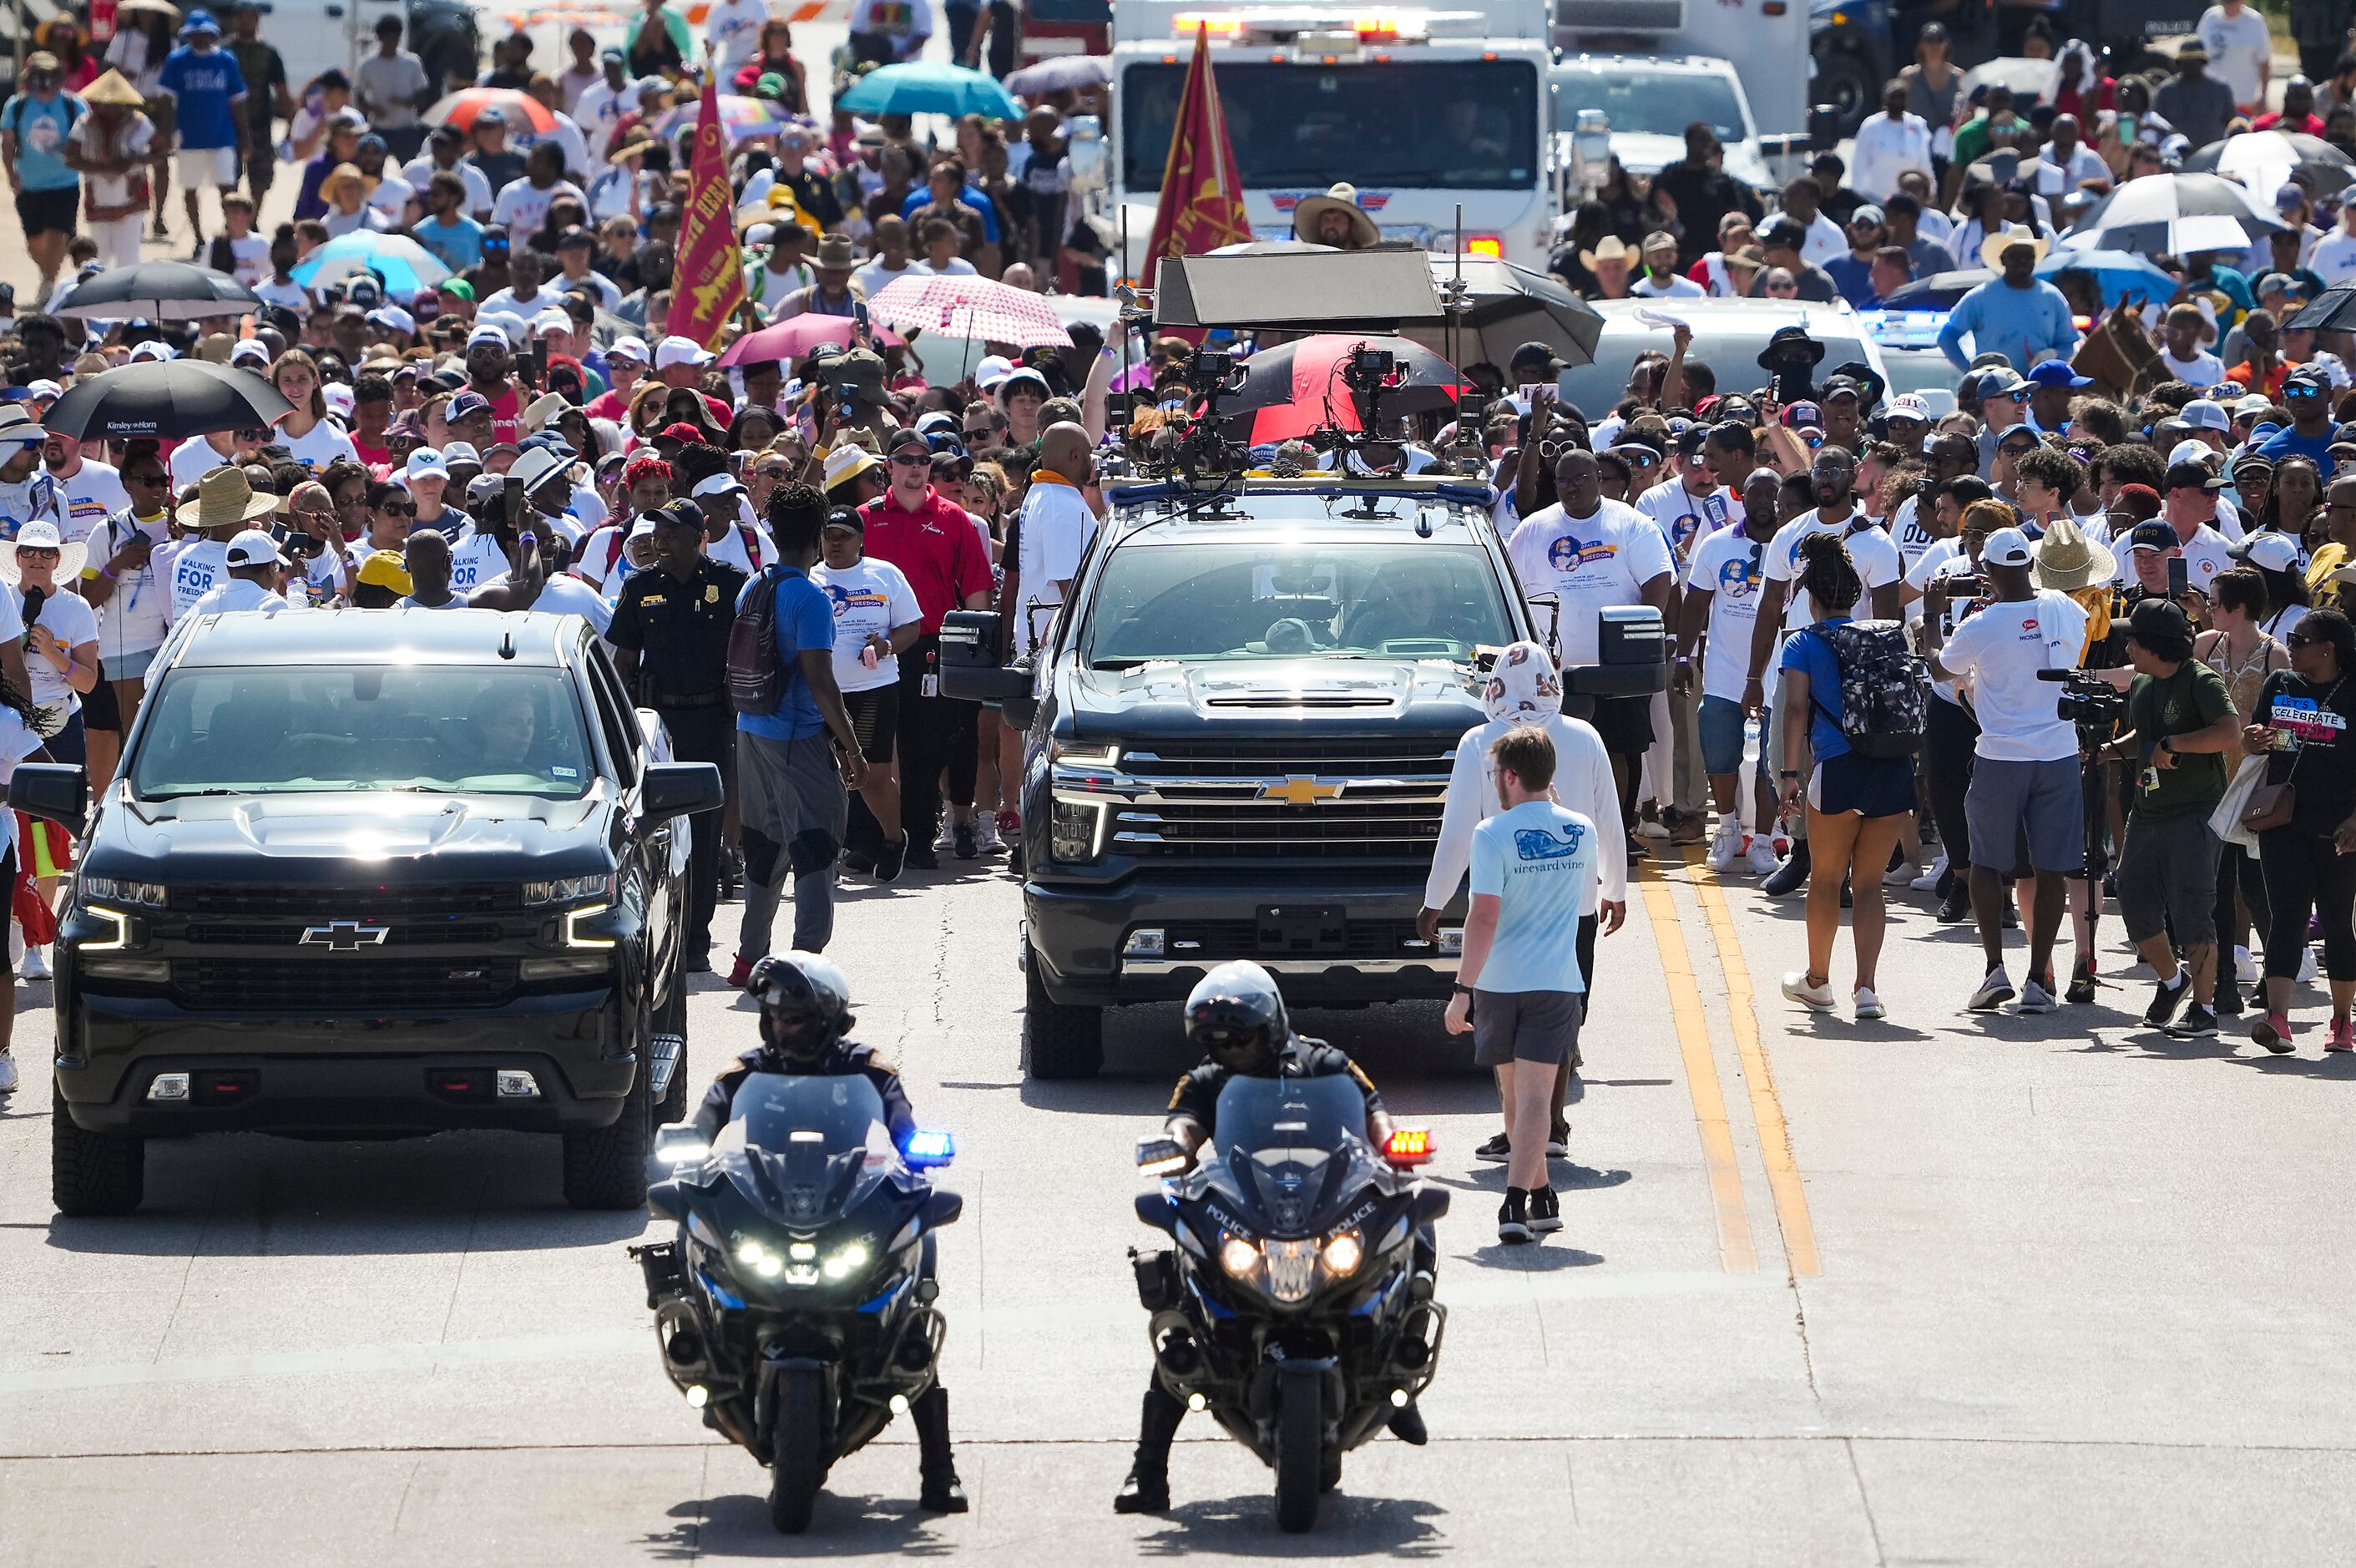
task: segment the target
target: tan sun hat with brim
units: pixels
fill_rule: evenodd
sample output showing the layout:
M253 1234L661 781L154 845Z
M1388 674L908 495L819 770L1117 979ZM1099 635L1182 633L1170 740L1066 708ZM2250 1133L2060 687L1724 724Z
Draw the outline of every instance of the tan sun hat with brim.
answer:
M1763 249L1755 243L1744 246L1734 252L1724 253L1724 264L1730 268L1741 267L1756 271L1763 270L1767 265Z
M1592 251L1583 250L1579 254L1580 264L1590 272L1597 272L1601 262L1617 261L1632 267L1640 262L1640 253L1617 235L1607 235Z
M145 100L118 70L111 68L78 94L89 105L109 105L137 109L145 107Z
M355 163L337 164L322 180L319 192L322 198L330 198L334 192L348 183L360 186L365 193L366 177Z
M203 475L197 482L198 500L177 507L175 519L184 527L202 532L239 525L271 514L276 510L276 496L254 493L242 467L233 464L218 467Z
M2072 518L2059 517L2045 532L2031 552L2037 587L2070 593L2109 581L2117 570L2117 559L2108 548L2088 537Z
M1317 244L1317 231L1323 214L1329 211L1343 211L1350 216L1352 242L1363 247L1377 244L1381 233L1373 218L1359 204L1356 188L1348 182L1336 182L1325 194L1303 199L1295 206L1293 224L1296 239Z
M609 165L618 165L630 156L641 155L660 145L659 140L640 127L635 127L605 156Z

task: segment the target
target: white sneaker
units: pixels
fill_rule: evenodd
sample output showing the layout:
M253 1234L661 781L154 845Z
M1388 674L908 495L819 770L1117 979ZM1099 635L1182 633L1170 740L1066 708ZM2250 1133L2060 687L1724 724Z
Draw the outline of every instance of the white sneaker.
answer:
M18 1070L11 1057L5 1054L0 1054L0 1094L12 1092L18 1087L19 1081Z
M1741 855L1743 834L1740 822L1730 817L1720 822L1705 856L1705 865L1714 873L1724 873Z
M1967 1010L1977 1012L1995 1011L2016 994L2003 967L1999 966L1988 972L1982 983L1966 1004Z
M2021 1015L2041 1015L2054 1011L2055 1005L2054 999L2033 976L2024 982L2015 1013Z
M1886 1010L1871 988L1859 987L1854 994L1855 1018L1860 1022L1882 1020L1886 1017Z
M1912 890L1921 892L1933 892L1950 866L1950 861L1946 853L1943 850L1934 865L1912 880L1909 885Z
M1650 840L1667 840L1672 836L1670 828L1656 817L1640 819L1636 828L1637 836Z
M933 845L936 854L953 854L955 849L954 822L945 810L939 832Z
M1768 836L1762 833L1752 835L1746 854L1748 867L1751 874L1762 877L1773 874L1779 864L1779 859Z
M978 854L985 855L1001 853L1003 848L993 812L984 811L978 814L977 835Z
M1921 871L1919 865L1911 861L1904 861L1885 872L1882 880L1884 886L1890 887L1912 886L1918 877Z
M28 947L18 971L20 977L28 982L44 981L51 978L51 972L40 948L37 947Z
M2233 951L2237 983L2244 984L2256 984L2263 981L2263 969L2248 948L2237 946Z
M2303 950L2298 972L2296 978L2298 983L2305 983L2315 980L2319 972L2319 965L2316 951L2311 946Z
M1789 972L1783 976L1781 989L1785 997L1816 1011L1829 1011L1837 1006L1837 997L1827 983L1810 985L1804 972Z

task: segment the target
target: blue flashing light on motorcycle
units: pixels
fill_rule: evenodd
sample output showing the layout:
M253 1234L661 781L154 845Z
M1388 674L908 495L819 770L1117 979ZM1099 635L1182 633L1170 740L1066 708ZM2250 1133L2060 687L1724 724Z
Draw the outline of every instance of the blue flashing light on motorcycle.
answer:
M956 1153L954 1136L946 1130L918 1129L909 1133L903 1154L903 1161L911 1170L923 1170L945 1167L952 1164Z

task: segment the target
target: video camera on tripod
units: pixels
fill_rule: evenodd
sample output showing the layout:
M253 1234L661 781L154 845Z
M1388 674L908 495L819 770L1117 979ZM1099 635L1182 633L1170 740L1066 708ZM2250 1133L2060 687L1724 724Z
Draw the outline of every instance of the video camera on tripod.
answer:
M2102 672L2072 669L2046 669L2037 671L2037 680L2063 684L2064 690L2056 699L2056 717L2072 722L2077 730L2081 751L2091 751L2110 741L2128 707L2125 694L2115 689Z

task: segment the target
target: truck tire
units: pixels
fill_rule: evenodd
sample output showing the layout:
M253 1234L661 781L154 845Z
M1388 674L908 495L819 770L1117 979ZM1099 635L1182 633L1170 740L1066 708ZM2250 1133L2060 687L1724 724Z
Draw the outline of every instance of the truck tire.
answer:
M53 1201L57 1213L70 1218L124 1216L137 1209L144 1197L145 1139L132 1134L89 1132L79 1127L72 1120L61 1094L53 1084L52 1144Z
M772 1437L770 1508L773 1526L783 1534L800 1534L808 1530L828 1466L823 1378L817 1370L795 1369L781 1373L776 1422Z
M1842 135L1853 135L1863 120L1877 111L1881 83L1873 80L1859 55L1847 49L1828 49L1816 53L1816 72L1809 92L1815 103L1830 106L1836 113Z
M1026 1076L1046 1080L1095 1078L1102 1067L1102 1007L1057 1004L1049 997L1039 977L1039 961L1033 952L1025 963L1026 1000L1023 1034L1023 1063Z
M1281 1375L1278 1380L1279 1406L1275 1441L1275 1509L1280 1530L1298 1534L1314 1529L1325 1487L1321 1378Z
M642 1032L639 1038L641 1055L618 1117L609 1126L562 1133L562 1192L568 1204L576 1209L626 1210L644 1206L648 1183L647 1164L652 1149L653 1108L649 1088L650 1067L645 1056L649 1037Z

